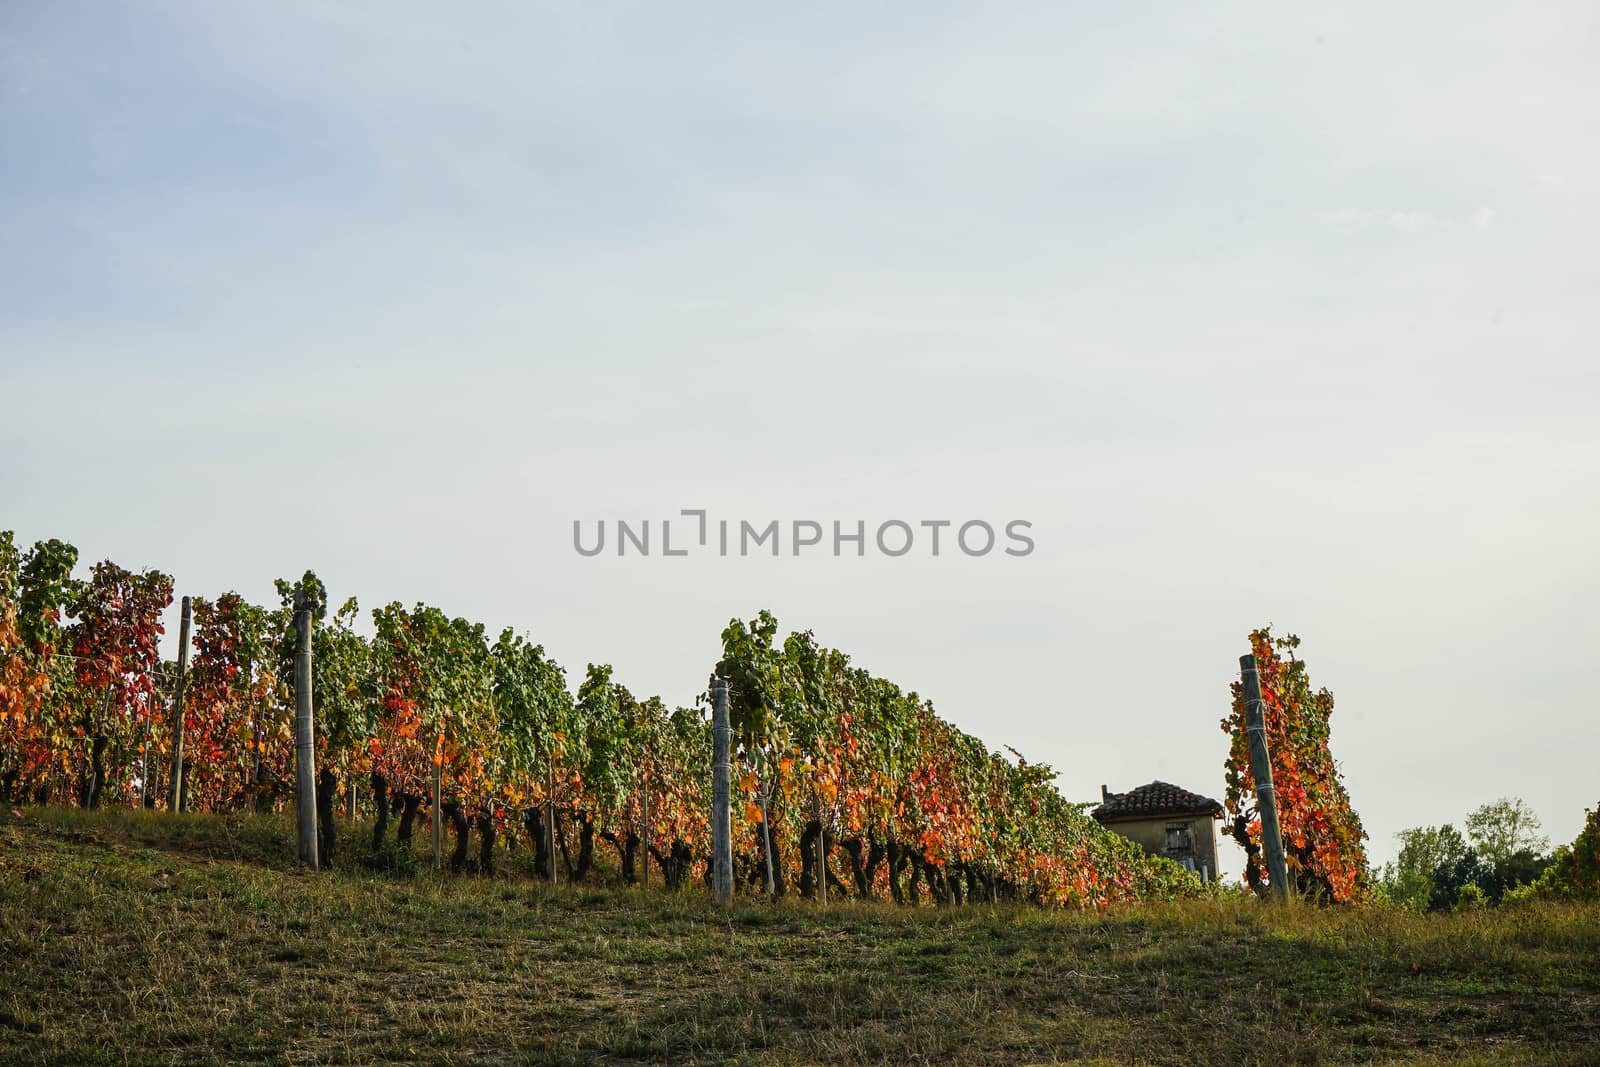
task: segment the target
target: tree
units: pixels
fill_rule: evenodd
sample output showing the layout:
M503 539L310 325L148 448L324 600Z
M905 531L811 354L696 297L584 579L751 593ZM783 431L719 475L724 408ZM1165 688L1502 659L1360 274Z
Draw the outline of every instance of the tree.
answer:
M1455 863L1442 865L1435 871L1433 888L1428 905L1430 911L1446 911L1468 905L1498 905L1509 890L1535 883L1550 864L1550 860L1525 848L1492 863L1470 848Z
M1402 844L1397 862L1386 867L1382 882L1385 895L1392 901L1411 910L1423 911L1428 909L1435 885L1435 872L1442 868L1455 868L1464 858L1468 850L1466 839L1449 823L1436 827L1418 827L1405 830L1396 835Z
M1465 838L1450 825L1412 828L1397 835L1403 846L1396 862L1385 867L1381 888L1390 901L1414 910L1445 911L1468 905L1498 905L1508 891L1537 882L1556 858L1541 855L1548 841L1538 834L1539 821L1520 798L1503 798L1475 809L1467 818L1468 834Z
M1552 896L1592 900L1600 898L1600 805L1586 811L1585 825L1571 844L1558 847L1552 856L1550 864L1537 883L1540 891Z
M1541 853L1549 846L1548 838L1540 834L1541 822L1534 812L1521 798L1504 797L1481 806L1468 815L1466 820L1467 834L1480 857L1490 865L1503 864L1518 852Z

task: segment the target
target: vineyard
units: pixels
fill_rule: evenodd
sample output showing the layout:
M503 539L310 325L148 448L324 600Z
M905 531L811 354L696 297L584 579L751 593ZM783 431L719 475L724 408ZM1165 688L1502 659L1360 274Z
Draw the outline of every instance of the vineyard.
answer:
M159 656L173 579L102 562L80 577L74 548L53 540L20 552L6 533L0 546L0 957L12 964L0 996L0 1062L461 1062L1096 1063L1593 1062L1600 926L1594 920L1597 814L1544 880L1497 905L1424 916L1386 903L1365 858L1364 835L1328 746L1333 695L1312 687L1295 638L1252 633L1249 675L1224 718L1227 829L1246 854L1244 886L1336 907L1263 907L1244 889L1230 893L1104 829L1055 790L1051 770L959 731L924 700L764 613L726 626L705 693L688 708L635 697L606 665L589 665L575 685L540 644L420 605L385 604L364 625L354 598L335 603L314 573L276 583L278 603L256 606L233 592L186 602L188 656ZM734 895L731 906L693 888L711 882L712 736L708 699L727 712ZM315 805L300 808L296 787L296 673L314 696ZM1281 851L1263 833L1263 798L1275 791ZM315 808L300 830L321 871L296 860L295 822Z
M373 865L408 863L420 826L441 822L452 842L438 861L456 872L491 873L506 848L526 848L535 874L565 882L592 881L602 855L627 884L651 880L672 889L708 879L711 733L703 706L678 707L634 696L607 665L589 665L575 687L541 645L509 629L499 634L430 606L390 603L371 612L372 638L361 636L355 598L335 605L315 573L277 582L278 605L254 605L232 592L192 600L193 631L181 703L181 756L174 767L178 667L157 653L174 580L158 571L133 572L106 561L78 579L76 549L53 539L21 552L8 532L0 538L0 795L8 803L267 813L293 804L294 702L291 685L296 603L309 605L312 633L318 834L324 859L333 857L340 820L372 822L362 850ZM730 622L708 674L727 682L732 729L734 872L739 893L893 900L898 903L1022 902L1081 908L1196 895L1196 876L1103 829L1053 787L1050 767L993 751L939 716L930 701L860 668L804 631L780 637L777 620L764 611L755 620Z

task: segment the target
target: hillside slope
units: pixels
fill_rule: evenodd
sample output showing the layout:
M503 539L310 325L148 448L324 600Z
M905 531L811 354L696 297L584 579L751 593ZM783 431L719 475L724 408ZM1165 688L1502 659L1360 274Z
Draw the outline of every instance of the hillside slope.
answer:
M748 904L722 912L693 889L674 896L625 888L549 889L512 871L496 878L375 875L350 864L317 876L292 869L287 819L28 809L0 813L0 1061L24 1063L307 1062L1071 1062L1203 1064L1390 1062L1600 1062L1600 909L1544 907L1426 918L1369 910L1271 912L1247 901L1145 907L1098 916L990 906L911 910L869 905Z

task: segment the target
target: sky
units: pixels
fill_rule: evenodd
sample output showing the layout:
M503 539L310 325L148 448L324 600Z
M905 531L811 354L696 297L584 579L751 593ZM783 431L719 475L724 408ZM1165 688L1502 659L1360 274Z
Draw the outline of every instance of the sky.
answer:
M1313 683L1336 694L1332 747L1380 862L1403 827L1451 821L1504 794L1526 798L1555 842L1571 840L1598 793L1600 611L1600 208L1600 16L1590 4L1317 7L1043 4L751 5L174 3L116 6L17 0L0 7L0 449L0 528L175 575L179 593L272 599L272 579L315 568L339 600L422 602L535 637L570 670L605 661L631 690L687 705L704 687L725 624L763 609L927 698L961 728L1054 766L1074 800L1161 779L1221 797L1229 685L1254 626L1299 634ZM689 521L682 508L738 523L947 521L1030 522L1031 554L799 555L580 556L572 523Z

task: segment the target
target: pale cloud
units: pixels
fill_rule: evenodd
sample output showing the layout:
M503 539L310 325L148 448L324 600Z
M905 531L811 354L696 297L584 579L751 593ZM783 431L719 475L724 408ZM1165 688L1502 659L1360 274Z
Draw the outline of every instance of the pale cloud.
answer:
M1318 217L1320 221L1326 225L1343 229L1359 229L1367 227L1373 220L1373 211L1356 208L1340 208L1321 212Z
M1461 226L1461 222L1421 210L1392 210L1385 212L1362 208L1347 207L1319 212L1317 218L1324 226L1347 231L1363 230L1379 225L1407 234L1417 234L1434 230L1445 230ZM1479 206L1465 219L1465 225L1479 231L1486 231L1492 228L1498 216L1497 210L1486 206Z
M1428 213L1416 211L1395 211L1388 214L1386 221L1387 225L1394 229L1408 233L1418 233L1428 229L1435 225L1434 219Z

